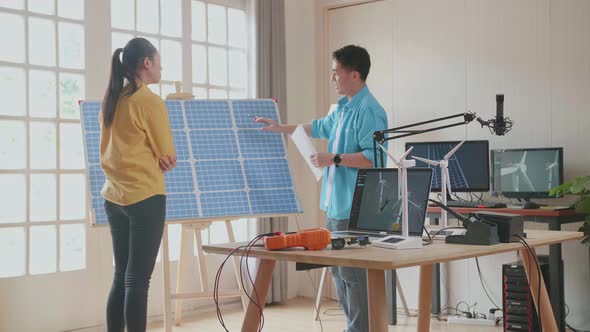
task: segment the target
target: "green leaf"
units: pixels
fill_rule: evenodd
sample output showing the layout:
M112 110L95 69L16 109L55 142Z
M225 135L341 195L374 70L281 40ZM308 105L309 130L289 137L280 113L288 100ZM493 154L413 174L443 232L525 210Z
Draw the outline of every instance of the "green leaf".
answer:
M587 177L579 177L574 180L572 185L570 189L571 193L576 194L582 194L590 190L590 176L585 176Z
M575 207L576 211L582 213L590 214L590 196L583 196L576 202Z
M553 189L550 190L550 195L553 196L559 196L570 193L570 189L572 185L572 182L568 182L553 188Z

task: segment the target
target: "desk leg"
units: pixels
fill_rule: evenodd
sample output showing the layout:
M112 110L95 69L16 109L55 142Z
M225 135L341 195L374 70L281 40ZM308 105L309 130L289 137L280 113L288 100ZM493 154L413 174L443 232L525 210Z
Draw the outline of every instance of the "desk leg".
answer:
M430 319L431 299L433 280L432 282L433 270L433 265L431 264L420 266L419 291L418 316L417 332L425 332L430 331Z
M397 325L397 296L396 291L397 289L396 284L397 277L396 270L388 270L384 272L386 281L385 288L387 296L386 297L388 312L388 321L389 325Z
M388 332L387 317L387 305L385 287L385 271L381 270L367 269L367 288L368 302L369 324L369 332ZM395 284L391 287L395 288Z
M557 322L560 332L565 332L565 311L564 288L564 269L562 257L562 246L560 242L559 244L550 245L549 252L549 269L550 297L556 322ZM560 224L556 221L549 223L549 229L559 231L561 230Z
M543 331L557 331L557 325L553 311L545 285L542 274L540 274L540 280L538 279L539 275L534 262L535 258L524 248L518 250L523 260L523 264L529 283L532 296L535 303L537 312L539 312L539 306L540 308L540 314ZM540 297L538 294L539 281L541 284L540 288L541 292ZM534 249L532 253L536 255ZM540 303L537 303L538 298Z
M256 293L252 289L251 298L262 303L258 304L262 310L264 307L266 298L272 279L273 272L276 261L274 260L261 259L257 271L255 279L255 285ZM253 302L249 302L247 307L245 316L241 331L244 332L253 332L258 331L258 327L260 322L260 312L258 307Z
M432 296L431 300L432 302L431 309L431 313L435 315L439 314L441 310L441 290L440 286L441 282L441 267L440 263L436 263L433 268Z

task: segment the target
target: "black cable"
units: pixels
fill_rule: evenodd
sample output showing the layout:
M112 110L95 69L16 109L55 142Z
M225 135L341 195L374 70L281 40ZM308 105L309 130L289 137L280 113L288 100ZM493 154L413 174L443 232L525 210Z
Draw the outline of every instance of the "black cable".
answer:
M246 289L243 280L243 273L242 269L244 257L246 257L246 264L249 257L249 252L256 242L262 238L266 236L274 236L276 233L266 233L257 236L249 243L246 249L245 248L240 259L240 280L242 287L250 301L258 308L260 317L259 327L258 331L262 331L265 321L262 305L264 304L261 302L267 300L265 299L261 300L256 289L254 282L251 277L248 266L247 265L248 278L252 287L252 289L256 297L257 301L254 301L250 295L245 291Z
M538 284L537 303L538 319L539 327L541 332L543 331L541 316L541 304L540 300L541 286L541 272L537 258L534 252L523 237L519 234L515 234L515 236L519 238L521 243L525 246L527 250L530 254L535 263L537 269L538 275L538 281L537 279ZM529 272L532 272L530 268L530 259L529 262ZM530 285L530 281L529 279L529 283Z

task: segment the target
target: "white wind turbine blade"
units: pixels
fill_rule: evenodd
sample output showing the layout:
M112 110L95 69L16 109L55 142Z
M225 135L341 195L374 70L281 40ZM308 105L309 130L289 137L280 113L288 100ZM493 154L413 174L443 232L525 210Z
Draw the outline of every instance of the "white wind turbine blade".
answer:
M437 166L441 163L439 161L435 161L428 159L416 156L412 156L413 159L435 166Z
M444 160L449 160L450 157L465 143L465 139L464 141L462 141L458 144L444 156Z
M501 174L501 176L508 175L512 174L518 171L519 170L519 166L517 165L510 167L501 168L500 172Z
M389 152L383 145L379 144L379 148L380 147L382 151L384 151L389 158L397 165L399 164L399 163L395 157L391 154Z
M413 149L414 148L413 146L411 147L407 150L404 153L400 158L400 162L404 160L406 160L406 158Z
M521 168L520 170L520 174L522 177L527 186L532 190L530 191L535 191L535 189L527 174Z

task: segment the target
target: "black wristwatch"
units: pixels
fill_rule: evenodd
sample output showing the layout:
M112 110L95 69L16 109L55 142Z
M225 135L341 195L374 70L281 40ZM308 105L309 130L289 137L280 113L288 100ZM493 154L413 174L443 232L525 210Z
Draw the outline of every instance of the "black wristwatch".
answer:
M336 154L333 159L333 161L335 165L335 167L339 167L339 165L341 162L342 161L341 156L340 154Z

